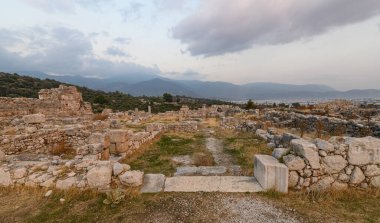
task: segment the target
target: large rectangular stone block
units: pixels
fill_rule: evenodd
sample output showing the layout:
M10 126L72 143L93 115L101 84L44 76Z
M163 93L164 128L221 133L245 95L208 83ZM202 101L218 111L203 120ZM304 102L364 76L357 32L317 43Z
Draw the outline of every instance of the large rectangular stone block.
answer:
M23 119L26 124L37 124L44 123L45 121L45 115L41 114L34 114L30 115L27 115L23 116Z
M264 190L268 190L273 189L280 192L284 193L288 193L288 178L289 172L288 167L283 164L278 162L278 160L271 156L267 155L255 155L254 162L254 175Z
M117 129L115 130L110 130L109 132L110 142L113 143L119 143L126 142L128 138L129 132L130 131L126 130Z

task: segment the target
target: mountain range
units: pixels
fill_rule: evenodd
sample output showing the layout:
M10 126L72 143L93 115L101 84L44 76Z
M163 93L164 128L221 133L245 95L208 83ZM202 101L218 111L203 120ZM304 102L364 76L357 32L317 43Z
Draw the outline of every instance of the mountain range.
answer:
M328 86L315 84L300 85L258 82L239 85L226 82L215 82L191 80L174 80L161 77L157 75L146 75L130 76L126 77L122 76L108 78L104 79L78 76L51 75L37 71L18 71L14 73L45 79L52 79L63 82L73 84L107 92L118 91L130 94L134 96L139 96L143 95L150 96L160 96L166 93L170 93L174 95L178 95L202 98L218 99L231 101L235 101L251 99L258 100L298 100L321 99L336 99L334 98L349 99L380 98L380 90L372 89L340 91Z

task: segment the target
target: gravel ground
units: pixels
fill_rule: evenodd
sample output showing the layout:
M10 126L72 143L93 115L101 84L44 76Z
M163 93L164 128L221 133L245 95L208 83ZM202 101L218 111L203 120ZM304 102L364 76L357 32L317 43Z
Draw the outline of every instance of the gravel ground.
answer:
M180 194L159 210L155 210L144 220L147 222L167 223L172 222L221 222L225 223L236 222L278 223L296 223L301 222L296 214L289 210L281 209L270 203L260 198L253 194L227 194L217 193L213 194L199 193L195 193L191 194Z
M265 223L269 222L284 223L295 223L300 222L293 216L287 212L272 205L267 202L260 200L256 198L241 198L222 198L220 204L228 214L225 218L221 219L221 222L229 223L248 222Z

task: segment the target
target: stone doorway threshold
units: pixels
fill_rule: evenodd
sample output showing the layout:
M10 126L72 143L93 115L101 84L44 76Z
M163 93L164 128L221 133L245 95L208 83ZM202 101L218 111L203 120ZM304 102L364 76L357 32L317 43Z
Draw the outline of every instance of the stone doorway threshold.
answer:
M255 177L237 176L179 176L169 177L165 178L165 176L161 174L146 174L144 178L144 183L141 192L144 193L172 192L228 192L235 193L254 192L258 192L263 191L263 189L258 182Z

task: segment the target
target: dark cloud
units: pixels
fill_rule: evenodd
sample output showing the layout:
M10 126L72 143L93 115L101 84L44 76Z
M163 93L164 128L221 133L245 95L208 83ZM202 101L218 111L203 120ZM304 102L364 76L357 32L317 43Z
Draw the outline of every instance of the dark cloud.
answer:
M212 56L241 51L249 48L254 45L275 44L283 44L314 36L325 32L334 27L340 26L362 21L376 15L380 14L380 0L330 0L308 1L286 0L287 1L269 0L241 0L237 1L223 0L206 0L201 2L198 10L184 19L177 26L173 28L173 37L187 45L187 50L193 55Z
M13 49L5 48L3 44L0 45L0 70L7 71L14 71L27 70L76 75L105 77L106 76L135 75L144 75L161 74L160 70L156 67L149 67L127 62L116 62L104 59L100 59L94 55L93 48L91 41L91 37L77 30L61 27L45 28L36 27L19 31L14 31L0 32L0 41L5 40L11 43L18 43L21 39L24 45L20 51L19 46Z
M122 50L116 47L112 46L110 47L108 47L106 51L107 54L113 56L125 57L129 57L129 54Z
M130 44L131 40L130 38L120 37L116 37L118 38L114 38L114 42L118 43L119 44Z
M141 11L144 6L144 5L138 2L131 2L129 6L121 11L121 15L124 21L133 21L139 19L141 16Z

